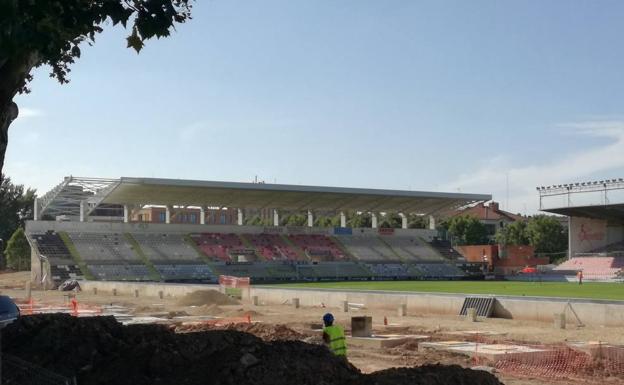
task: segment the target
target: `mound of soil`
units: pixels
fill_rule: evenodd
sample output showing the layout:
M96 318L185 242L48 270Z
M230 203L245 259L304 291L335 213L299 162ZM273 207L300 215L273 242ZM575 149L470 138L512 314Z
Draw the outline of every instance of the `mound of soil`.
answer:
M244 323L238 323L236 324L230 324L220 328L223 330L234 330L252 334L266 341L289 340L301 340L306 337L306 336L282 324Z
M466 369L456 365L427 365L423 366L410 368L393 368L372 373L366 376L366 380L361 384L372 385L394 385L399 384L422 385L441 385L445 384L462 385L501 385L502 383L493 375L485 371Z
M234 330L220 330L181 334L177 334L162 325L137 325L123 326L112 317L78 318L63 314L47 314L22 317L2 330L2 351L68 377L75 377L80 385L118 384L123 385L162 385L169 384L192 385L224 385L228 384L285 385L297 384L306 385L348 385L423 384L496 385L500 384L491 374L452 366L429 366L407 369L392 369L363 376L356 368L331 354L326 347L295 341L265 341L253 335Z
M214 290L199 290L188 294L182 298L178 301L178 305L183 306L191 306L214 305L236 305L240 304L238 301L218 291Z

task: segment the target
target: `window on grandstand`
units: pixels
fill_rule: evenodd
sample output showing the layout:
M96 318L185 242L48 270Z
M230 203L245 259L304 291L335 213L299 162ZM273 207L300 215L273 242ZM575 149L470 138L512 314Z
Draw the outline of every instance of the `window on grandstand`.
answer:
M190 216L190 222L193 223L197 223L197 215L195 213L191 213Z
M159 222L165 222L166 218L166 213L164 212L160 212L159 215Z

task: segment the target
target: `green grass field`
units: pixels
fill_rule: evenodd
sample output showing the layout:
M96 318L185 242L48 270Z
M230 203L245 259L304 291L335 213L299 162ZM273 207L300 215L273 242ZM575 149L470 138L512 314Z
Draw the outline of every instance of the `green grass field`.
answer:
M584 283L580 286L576 283L556 282L547 282L543 283L535 282L480 281L383 281L375 282L367 281L355 282L332 282L285 284L279 287L306 288L343 289L352 290L376 290L420 292L479 294L522 296L535 296L616 300L624 300L624 284L618 283Z

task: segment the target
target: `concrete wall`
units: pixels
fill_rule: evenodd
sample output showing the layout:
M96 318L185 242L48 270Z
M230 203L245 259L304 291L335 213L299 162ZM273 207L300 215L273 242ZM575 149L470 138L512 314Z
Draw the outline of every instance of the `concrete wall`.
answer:
M458 315L466 295L460 294L416 293L370 291L354 291L326 289L303 289L251 286L249 296L258 296L261 302L269 304L278 305L294 298L299 298L301 306L319 306L323 304L329 308L342 308L342 301L363 304L368 308L385 309L394 312L401 304L407 304L408 314L425 314ZM575 316L568 306L568 302L584 324L590 326L624 326L624 301L614 301L552 298L496 296L497 303L494 309L494 317L531 321L552 322L554 314L565 312L569 324L576 323ZM112 293L113 288L117 289L118 294L133 295L135 290L139 290L139 296L158 297L161 290L165 297L178 298L196 290L219 289L219 285L201 285L146 283L81 281L82 290L91 292L95 286L99 292Z
M134 295L136 289L139 291L139 296L152 297L159 297L159 292L162 291L165 298L179 298L183 297L187 294L199 290L220 290L219 285L201 284L164 284L158 283L136 282L86 281L80 281L80 286L83 291L92 292L95 287L99 293L111 294L115 288L118 295Z
M607 238L607 221L605 220L594 219L579 217L570 217L570 224L569 234L570 240L570 247L572 255L576 253L581 253L590 252L598 248L606 246L609 242Z

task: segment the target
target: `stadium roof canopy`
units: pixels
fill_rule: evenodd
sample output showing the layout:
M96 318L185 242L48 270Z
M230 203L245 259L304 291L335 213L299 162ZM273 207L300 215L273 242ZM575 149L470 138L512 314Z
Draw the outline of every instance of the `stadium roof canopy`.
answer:
M347 210L387 212L392 211L411 213L442 215L457 208L483 201L491 200L492 195L373 189L274 184L165 179L124 177L118 179L109 179L66 177L64 181L41 198L39 215L78 215L81 201L86 201L90 213L100 205L161 206L192 206L248 208L273 208L287 210Z
M611 222L618 223L624 223L624 178L557 185L543 187L537 187L540 199L540 209L543 211L573 217L582 217L598 219L605 219Z

